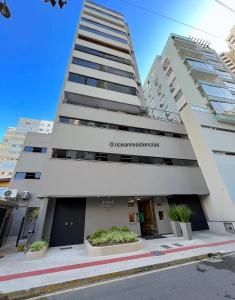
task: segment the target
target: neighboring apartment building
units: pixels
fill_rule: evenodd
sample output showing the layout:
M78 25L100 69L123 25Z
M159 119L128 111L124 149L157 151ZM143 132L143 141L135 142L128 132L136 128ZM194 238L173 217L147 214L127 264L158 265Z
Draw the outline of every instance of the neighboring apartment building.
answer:
M170 107L173 112L178 111L185 127L194 151L210 192L210 195L203 197L202 201L208 220L210 228L217 231L229 230L234 233L235 221L235 186L234 182L235 166L235 79L233 75L226 67L216 52L204 44L199 44L188 38L172 34L169 38L161 56L156 57L155 61L148 75L144 85L144 91L146 103L151 101L148 97L150 88L154 98L152 106L157 107L163 103L161 108ZM161 85L161 96L157 92L159 85ZM162 95L166 96L161 103Z
M19 199L25 190L30 192L30 197L21 201L21 218L26 211L26 219L33 219L27 217L31 211L39 210L36 228L34 223L36 238L48 239L50 246L62 246L83 243L86 236L98 229L126 225L141 236L170 233L171 229L167 213L169 203L187 203L193 207L194 213L192 222L193 230L209 229L199 198L208 194L208 190L185 130L178 116L173 121L166 117L146 116L146 109L129 30L122 14L89 1L85 1L82 10L66 73L62 92L52 133L46 142L44 135L30 134L26 139L21 157L17 165L11 187L18 189ZM138 216L139 212L145 212L145 221L141 232ZM13 233L19 228L15 221ZM30 226L30 221L22 227L26 228ZM35 153L34 148L41 149ZM22 221L18 217L18 224Z
M15 167L23 145L27 133L30 132L51 133L53 124L51 121L37 120L25 118L20 118L19 122L16 128L12 127L9 127L6 132L0 145L0 178L8 178L12 176Z
M230 50L229 52L225 52L221 53L221 57L227 66L232 72L234 75L235 73L235 24L231 30L230 34L226 40L228 42Z

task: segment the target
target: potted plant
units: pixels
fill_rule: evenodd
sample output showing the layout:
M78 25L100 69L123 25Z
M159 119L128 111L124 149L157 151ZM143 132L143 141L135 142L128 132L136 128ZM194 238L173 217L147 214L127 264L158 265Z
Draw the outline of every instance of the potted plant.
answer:
M170 219L170 223L172 228L173 233L176 237L180 237L182 234L182 233L179 222L179 216L176 205L172 205L168 208L167 212Z
M26 257L29 259L37 259L42 258L45 254L47 250L48 244L46 241L40 240L31 244L30 248L29 249L26 253Z
M192 239L192 231L190 219L192 214L192 212L191 208L186 205L179 205L178 204L177 209L180 219L180 224L183 234L184 238L190 240Z

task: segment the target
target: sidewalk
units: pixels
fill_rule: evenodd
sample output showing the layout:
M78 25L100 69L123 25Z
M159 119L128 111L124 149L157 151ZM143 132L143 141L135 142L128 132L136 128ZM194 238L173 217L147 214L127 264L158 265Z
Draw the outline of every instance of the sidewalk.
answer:
M140 251L117 255L97 257L87 257L83 244L70 247L58 248L50 248L44 258L37 260L26 260L23 253L17 253L13 246L9 246L0 250L5 253L5 257L0 259L0 293L8 294L8 293L53 285L55 290L64 287L68 287L70 281L74 286L82 280L92 278L93 282L101 276L109 278L114 278L117 274L131 274L154 268L168 264L174 264L186 262L195 258L202 258L209 253L218 252L223 252L225 253L235 251L235 236L231 235L218 235L209 231L194 232L193 240L189 241L169 235L165 238L144 241L144 249ZM39 289L36 294L40 294ZM60 287L56 286L60 283ZM54 288L49 288L50 291Z

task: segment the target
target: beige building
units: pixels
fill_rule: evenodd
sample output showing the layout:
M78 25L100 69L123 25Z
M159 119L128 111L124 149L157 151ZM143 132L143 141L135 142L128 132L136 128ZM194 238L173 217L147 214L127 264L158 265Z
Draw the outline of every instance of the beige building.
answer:
M42 120L38 120L26 118L20 118L17 127L9 127L6 132L0 145L0 178L8 178L12 176L15 167L24 143L25 137L28 132L51 133L53 124L53 122L49 121Z
M169 203L187 203L193 207L194 213L192 221L193 230L209 229L201 204L200 199L209 193L185 129L178 115L174 113L174 120L166 115L159 118L157 114L147 115L130 32L122 14L89 1L85 1L82 10L65 76L63 88L52 133L47 141L43 135L31 134L26 139L21 157L16 167L11 187L17 189L21 208L17 210L11 233L13 235L17 233L22 216L26 213L26 221L30 212L39 210L37 222L33 224L36 237L48 240L51 246L60 246L83 243L87 235L100 228L125 225L143 237L168 233L172 233L167 212ZM145 220L141 230L139 220L139 212L144 212ZM22 236L27 235L29 223L24 223ZM27 190L30 194L26 200L23 196ZM42 149L35 153L34 147Z
M228 42L230 50L229 52L225 52L221 53L221 57L227 66L232 72L234 75L235 73L235 24L231 30L230 34L226 40Z
M235 163L235 79L232 73L226 67L215 51L204 44L199 44L188 38L172 34L169 38L161 56L156 57L155 61L144 84L145 101L149 104L149 89L154 99L152 101L154 107L170 107L173 112L178 111L186 130L201 169L209 189L210 195L202 197L202 203L206 213L209 226L212 230L224 232L226 230L234 233L235 221L235 187L234 183ZM159 85L161 85L161 94L158 93ZM164 101L161 100L163 96L164 94Z

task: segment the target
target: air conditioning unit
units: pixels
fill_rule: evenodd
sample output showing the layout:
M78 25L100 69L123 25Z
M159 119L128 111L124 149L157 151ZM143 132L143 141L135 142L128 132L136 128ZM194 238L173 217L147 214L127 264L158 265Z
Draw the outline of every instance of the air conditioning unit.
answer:
M21 199L24 200L28 200L30 197L30 193L27 191L23 191L22 196L21 194Z
M5 198L12 198L10 199L14 198L13 199L17 197L17 190L15 189L8 189L3 193L5 194L3 194Z

